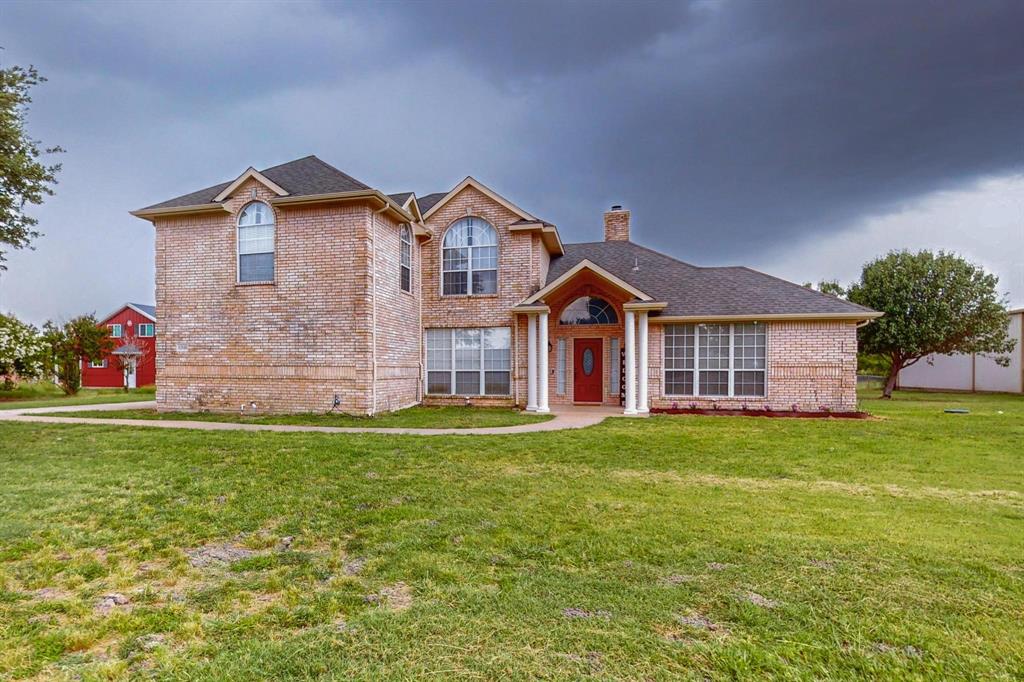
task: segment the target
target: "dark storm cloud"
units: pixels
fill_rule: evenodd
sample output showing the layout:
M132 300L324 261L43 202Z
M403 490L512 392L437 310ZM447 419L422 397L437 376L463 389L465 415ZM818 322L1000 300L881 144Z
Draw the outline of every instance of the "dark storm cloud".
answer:
M798 242L823 238L929 192L1024 169L1024 2L819 2L530 2L294 3L0 3L0 42L4 63L37 63L52 80L38 92L31 119L34 135L69 148L58 196L38 211L45 236L36 254L15 254L0 307L34 299L33 311L61 302L69 310L91 295L124 296L126 278L139 281L136 298L152 299L151 236L126 211L232 177L249 165L262 166L313 153L388 191L438 192L470 173L530 210L558 223L567 241L600 238L600 212L613 202L631 207L637 239L699 263L746 262ZM124 254L109 255L100 240L112 233L146 265L126 275ZM44 265L62 256L80 270L63 280L44 277Z

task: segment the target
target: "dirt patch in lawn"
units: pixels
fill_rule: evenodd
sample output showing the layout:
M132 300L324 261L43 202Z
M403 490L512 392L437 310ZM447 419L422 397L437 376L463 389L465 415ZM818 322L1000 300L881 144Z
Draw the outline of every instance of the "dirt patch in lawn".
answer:
M224 567L241 560L251 558L257 555L256 551L231 543L212 543L185 551L191 565L196 568Z
M365 596L364 599L367 603L376 604L397 612L403 611L409 608L413 602L413 596L411 588L403 582L397 582L390 585L386 585L376 592Z
M588 619L599 618L607 620L611 618L612 614L606 610L596 610L592 611L576 607L569 607L562 610L562 616L571 619Z

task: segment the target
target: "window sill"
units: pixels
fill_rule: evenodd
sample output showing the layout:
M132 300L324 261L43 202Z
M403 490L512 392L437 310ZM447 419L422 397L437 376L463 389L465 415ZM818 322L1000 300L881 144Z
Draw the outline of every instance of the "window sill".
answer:
M439 297L442 299L495 299L501 296L497 293L492 294L443 294Z
M403 289L400 288L400 293L413 298L416 298L415 294L411 291L407 291Z
M263 281L241 282L236 282L235 286L239 287L262 286L273 286L277 283L271 280L272 281Z
M513 398L511 394L444 394L424 393L424 397L434 398L457 399L478 399L482 398L505 399Z
M676 395L666 394L659 397L662 399L669 400L708 400L712 401L717 400L757 400L766 399L767 395L735 395L731 396L727 395Z

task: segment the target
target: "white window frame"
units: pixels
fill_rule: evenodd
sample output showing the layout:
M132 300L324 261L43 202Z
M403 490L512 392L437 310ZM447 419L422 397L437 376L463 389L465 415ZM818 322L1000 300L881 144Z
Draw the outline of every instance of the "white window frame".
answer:
M402 224L399 231L399 290L408 293L412 293L413 289L413 246L412 233L408 224ZM402 280L404 272L408 272L408 288L404 288Z
M428 354L424 359L424 395L439 396L465 396L495 398L506 398L512 396L512 365L514 361L512 355L512 331L510 327L497 327L445 328L432 328L424 330L424 352ZM508 352L509 356L509 369L490 369L486 368L485 344L483 338L484 331L494 329L507 330L509 342ZM454 332L459 331L475 331L480 333L480 348L479 369L475 370L471 369L458 368L456 361L456 345L454 341ZM449 372L449 389L454 392L457 386L456 373L461 372L475 372L479 372L478 393L433 393L429 391L429 374L434 373ZM429 364L429 353L430 349L427 338L428 332L437 332L440 331L448 332L450 350L449 369L430 369ZM487 372L503 372L508 374L508 380L509 392L501 394L493 393L489 394L485 392Z
M140 338L151 338L155 336L155 323L139 323L137 326L137 336ZM150 333L143 333L143 329L148 329Z
M563 396L567 394L567 377L568 373L567 368L568 363L567 352L567 343L565 337L561 337L556 340L556 395Z
M750 399L765 399L769 393L769 365L770 325L756 321L737 323L763 325L765 336L765 352L764 367L760 369L735 368L735 323L685 323L664 325L662 336L662 392L665 398L695 398L712 399L727 398ZM707 324L729 326L729 366L727 370L700 369L700 328ZM670 326L692 326L694 331L694 367L689 370L669 369L667 349L668 334L666 328ZM737 372L762 372L764 376L764 395L739 395L735 393L734 386L735 374ZM728 394L700 395L700 371L728 371ZM691 394L676 394L668 393L668 372L689 371L693 373L693 390Z
M236 283L244 285L259 284L270 284L275 282L277 270L276 263L276 217L271 206L264 201L251 201L244 206L239 211L235 226L236 248ZM266 253L273 253L273 277L268 280L253 280L243 282L240 278L240 263L242 255L260 255ZM261 252L250 254L242 254L240 231L242 227L265 227L270 226L273 232L272 243L272 250L268 252ZM252 225L240 225L239 222L246 209L255 204L261 204L265 207L272 222Z
M110 337L119 339L123 337L123 325L120 323L112 323L107 325L110 332Z
M468 215L453 222L446 230L441 242L440 275L439 290L442 297L497 296L500 292L500 239L497 229L488 221L476 215ZM466 221L473 221L478 220L491 229L494 235L494 244L485 244L461 247L453 246L446 246L446 241L453 231L461 226L472 227L472 222L465 226ZM453 249L468 249L467 270L447 270L445 266L445 252ZM473 274L479 272L495 272L495 292L481 293L473 293ZM473 269L473 257L474 251L479 248L495 248L495 268ZM457 293L446 293L445 288L445 282L444 275L449 272L465 272L467 276L465 291Z
M89 367L93 369L102 369L107 367L107 361L105 358L98 361L96 360L90 360Z

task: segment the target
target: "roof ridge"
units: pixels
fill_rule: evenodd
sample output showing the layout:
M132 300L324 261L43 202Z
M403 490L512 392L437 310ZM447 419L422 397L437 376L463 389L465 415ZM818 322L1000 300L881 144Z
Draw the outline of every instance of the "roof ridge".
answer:
M309 155L288 161L271 166L259 171L260 173L264 173L301 161L312 158L313 159L320 160L313 154L309 154Z
M796 288L812 292L817 295L831 301L838 300L866 311L874 312L872 309L834 295L822 292L810 287L805 286L746 266L730 266L731 268L743 270L766 277L771 279Z
M349 180L368 189L372 187L369 185L357 179L338 168L326 162L315 155L311 155L298 160L302 160L306 158L310 158L325 167L340 174Z

